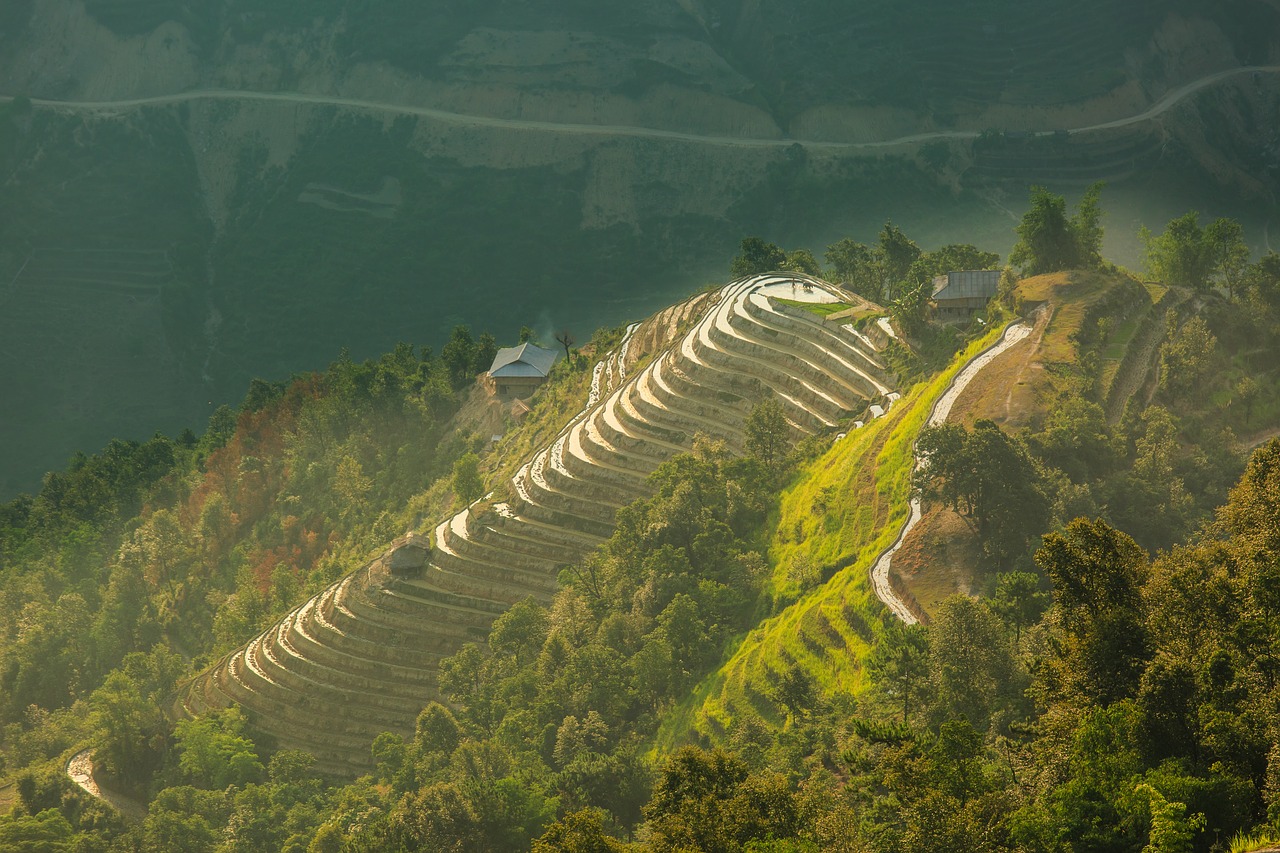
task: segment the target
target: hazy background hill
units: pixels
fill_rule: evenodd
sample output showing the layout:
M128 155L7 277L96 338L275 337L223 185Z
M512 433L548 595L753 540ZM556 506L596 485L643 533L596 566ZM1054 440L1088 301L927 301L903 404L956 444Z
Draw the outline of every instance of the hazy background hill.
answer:
M1071 193L1098 177L1108 179L1108 256L1137 264L1136 231L1192 208L1242 219L1255 249L1268 246L1280 152L1277 75L1241 75L1189 98L1153 122L1064 139L999 136L855 151L787 144L886 140L922 132L1077 128L1136 114L1186 83L1226 68L1280 63L1280 2L1033 3L641 2L221 2L14 0L0 8L0 76L6 94L61 101L119 102L206 89L296 93L347 102L188 99L145 106L9 110L0 123L0 497L35 488L43 471L114 436L135 437L200 425L217 403L240 398L250 376L278 377L325 364L344 346L363 357L405 340L438 346L456 322L492 331L507 343L523 325L586 336L595 325L635 318L699 284L719 279L739 239L749 232L816 251L842 235L868 240L890 216L926 247L958 236L1005 253L1031 181ZM655 129L710 138L675 138L628 131L585 132L598 125ZM414 115L402 107L430 107L454 117ZM737 145L727 137L778 141L772 145Z

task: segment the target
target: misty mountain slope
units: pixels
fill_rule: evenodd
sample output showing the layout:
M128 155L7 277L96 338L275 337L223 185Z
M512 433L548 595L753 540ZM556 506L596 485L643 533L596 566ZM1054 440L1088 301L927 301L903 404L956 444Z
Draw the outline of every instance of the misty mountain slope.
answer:
M6 94L93 101L172 96L211 88L343 99L382 107L194 98L152 106L54 109L0 116L0 291L17 307L0 318L12 343L0 362L0 393L24 401L0 427L13 453L0 463L0 494L34 489L42 472L117 435L143 436L202 422L213 404L235 400L250 377L282 375L328 362L343 345L367 355L404 340L439 345L457 322L509 337L523 325L589 330L650 311L717 276L742 235L756 233L815 250L844 236L866 237L891 217L926 246L950 242L962 220L972 241L1003 251L1028 182L1070 187L1109 179L1117 258L1136 263L1136 230L1192 207L1211 211L1225 199L1262 244L1280 151L1270 116L1280 98L1274 75L1233 77L1189 97L1155 121L1071 138L947 140L862 151L790 146L786 139L868 142L915 134L1076 127L1137 115L1180 84L1248 62L1272 62L1275 3L982 6L963 19L941 4L907 16L894 4L652 2L615 8L583 3L224 3L22 0L0 12L0 76ZM166 258L173 267L145 321L128 319L84 349L57 342L91 340L75 311L116 296L44 287L30 259L105 246ZM583 131L602 125L690 134L688 138ZM93 351L111 365L102 381L68 385L59 378L94 375ZM125 280L126 286L156 287L142 267ZM440 110L451 117L398 113L401 108ZM1241 191L1256 199L1245 212L1233 197ZM727 143L742 138L767 141L761 148Z

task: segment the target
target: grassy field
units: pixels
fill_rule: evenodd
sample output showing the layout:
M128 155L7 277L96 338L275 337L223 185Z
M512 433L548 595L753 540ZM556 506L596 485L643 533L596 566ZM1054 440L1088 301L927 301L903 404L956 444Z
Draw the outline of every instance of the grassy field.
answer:
M938 398L966 362L1000 337L1000 328L971 343L945 371L912 389L886 415L836 442L828 452L807 466L784 493L768 555L772 571L770 590L777 611L744 636L728 656L725 664L699 688L692 700L668 716L656 742L660 752L677 745L685 732L695 731L714 739L722 737L738 718L752 713L781 724L784 715L769 697L778 675L793 666L802 669L824 694L837 689L857 693L867 685L862 663L881 629L884 611L871 590L868 574L873 559L893 542L908 513L914 441ZM823 580L815 588L803 589L795 570L797 565L814 565Z

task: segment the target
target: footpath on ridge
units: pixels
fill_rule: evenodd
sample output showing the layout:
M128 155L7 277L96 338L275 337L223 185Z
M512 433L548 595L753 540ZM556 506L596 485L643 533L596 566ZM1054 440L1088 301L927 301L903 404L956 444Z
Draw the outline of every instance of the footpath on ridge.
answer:
M977 375L997 357L1030 335L1033 327L1021 321L1007 326L1001 338L989 348L974 356L955 377L947 389L934 405L926 422L926 427L938 426L945 423L955 402ZM915 624L919 621L909 605L894 590L890 580L891 561L910 532L922 518L922 503L920 497L913 495L910 501L910 512L893 544L876 559L870 572L872 584L876 595L894 615L907 624ZM915 470L928 464L927 459L916 455Z

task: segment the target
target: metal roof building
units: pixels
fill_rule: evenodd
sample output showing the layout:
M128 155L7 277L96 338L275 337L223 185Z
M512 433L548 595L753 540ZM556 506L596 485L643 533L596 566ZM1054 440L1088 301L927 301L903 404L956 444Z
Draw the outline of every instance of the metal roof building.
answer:
M559 356L559 351L545 349L527 342L518 346L503 348L498 351L489 370L489 374L499 395L526 396L545 381Z
M950 271L933 279L933 299L942 320L966 320L976 312L984 308L991 298L997 294L1001 275L999 270Z

